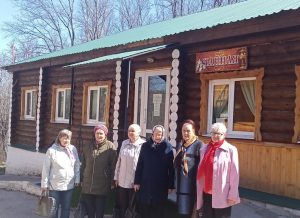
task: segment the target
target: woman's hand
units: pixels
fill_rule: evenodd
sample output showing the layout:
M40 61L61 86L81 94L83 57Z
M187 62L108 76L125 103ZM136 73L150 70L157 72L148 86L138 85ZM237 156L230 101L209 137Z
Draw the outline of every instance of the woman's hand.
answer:
M227 199L227 203L231 206L237 203L236 202L236 201L231 199Z
M46 196L48 194L48 190L50 190L46 187L47 188L41 188L42 194L41 192L42 196Z
M133 187L135 192L139 191L140 187L140 185L136 184L135 183Z

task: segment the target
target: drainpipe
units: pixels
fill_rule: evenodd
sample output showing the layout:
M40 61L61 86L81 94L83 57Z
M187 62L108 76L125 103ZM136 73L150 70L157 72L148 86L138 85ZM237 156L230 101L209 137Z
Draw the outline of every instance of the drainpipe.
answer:
M71 81L71 92L70 96L71 94L70 105L69 121L69 125L68 129L71 130L72 123L73 107L74 98L73 94L74 88L74 75L75 71L73 66L72 68Z
M130 79L131 63L131 59L129 59L128 64L127 79L126 96L126 102L124 114L125 114L124 125L123 137L126 138L126 134L128 126L128 115L129 99L129 95L130 83Z

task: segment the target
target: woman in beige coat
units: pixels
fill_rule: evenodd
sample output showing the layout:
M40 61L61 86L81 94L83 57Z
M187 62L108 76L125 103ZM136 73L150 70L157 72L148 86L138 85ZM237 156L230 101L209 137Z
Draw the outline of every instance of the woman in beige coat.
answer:
M134 192L133 187L135 172L140 152L141 146L145 141L144 139L140 138L141 129L139 125L135 124L131 124L128 129L128 139L123 141L116 166L114 178L117 188L118 186L117 195L117 204L120 208L121 213L120 217L123 218L126 210L128 208L131 197Z

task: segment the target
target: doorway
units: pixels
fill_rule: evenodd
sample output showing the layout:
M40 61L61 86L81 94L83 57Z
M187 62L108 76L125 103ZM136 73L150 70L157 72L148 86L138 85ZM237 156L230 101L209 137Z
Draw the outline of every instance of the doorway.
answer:
M170 90L170 69L155 69L157 70L143 71L137 71L135 77L135 93L134 116L134 122L140 125L142 130L141 132L141 136L148 138L152 135L152 128L156 125L163 125L166 130L165 137L168 137L169 112Z

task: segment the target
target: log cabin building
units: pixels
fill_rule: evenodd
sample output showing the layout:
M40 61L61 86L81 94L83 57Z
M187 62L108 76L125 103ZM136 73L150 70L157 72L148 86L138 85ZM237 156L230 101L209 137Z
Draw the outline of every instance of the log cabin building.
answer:
M206 143L210 136L209 130L212 122L225 122L228 128L227 140L238 147L240 162L240 186L251 189L293 198L300 200L300 0L294 0L249 0L243 2L161 22L129 30L65 49L37 57L5 67L13 76L10 121L10 142L12 146L23 145L41 150L52 142L61 128L70 128L73 133L72 142L78 146L84 146L93 136L93 126L100 122L106 124L110 130L110 138L117 146L126 136L126 129L130 123L139 123L142 128L142 136L148 137L154 124L163 124L167 130L167 136L174 147L181 138L181 123L186 119L193 119L197 124L199 136Z

